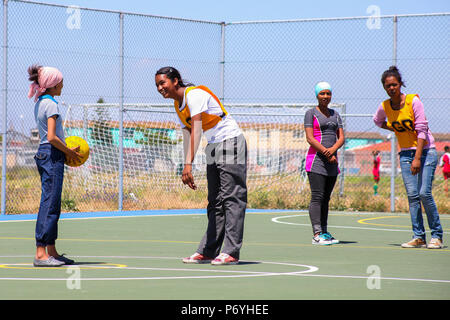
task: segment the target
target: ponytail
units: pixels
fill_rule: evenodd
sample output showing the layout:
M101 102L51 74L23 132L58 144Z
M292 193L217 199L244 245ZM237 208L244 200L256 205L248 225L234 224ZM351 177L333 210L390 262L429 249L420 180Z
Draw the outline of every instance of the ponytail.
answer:
M391 76L395 77L400 84L401 86L405 86L404 82L402 79L402 77L397 67L395 66L391 66L388 70L384 71L381 78L381 81L383 85L384 86L386 78Z
M172 67L168 66L169 67L164 67L159 69L156 73L155 76L161 74L168 76L166 77L172 80L178 79L178 84L182 87L194 86L194 84L190 83L184 83L183 79L182 79L180 74L178 70Z

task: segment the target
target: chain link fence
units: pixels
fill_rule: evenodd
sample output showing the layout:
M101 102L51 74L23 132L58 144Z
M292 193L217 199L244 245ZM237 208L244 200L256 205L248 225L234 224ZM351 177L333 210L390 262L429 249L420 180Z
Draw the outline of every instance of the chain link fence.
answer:
M205 207L206 191L188 192L179 179L180 134L173 111L155 89L154 74L161 66L175 66L187 81L206 85L220 97L243 128L249 147L249 206L257 208L308 208L309 190L302 166L305 149L303 111L316 103L313 88L318 81L328 81L333 87L333 102L345 121L346 144L340 151L341 174L330 204L333 210L408 211L408 205L396 157L396 141L372 123L372 115L386 95L380 81L382 72L395 63L406 81L404 92L419 94L424 104L430 128L434 135L439 157L450 142L448 126L450 45L447 40L450 21L449 13L422 15L227 23L199 21L10 0L2 2L1 123L2 214L37 213L40 196L40 182L33 158L39 142L34 119L34 103L25 97L28 89L27 67L35 63L57 67L64 73L64 90L59 100L66 134L84 137L89 142L92 152L89 161L80 168L66 168L62 205L64 211L124 210ZM434 194L440 213L450 213L442 172L438 167L434 182ZM372 171L374 150L381 151L381 175L378 196L374 196ZM205 184L202 151L198 153L196 177L200 186Z

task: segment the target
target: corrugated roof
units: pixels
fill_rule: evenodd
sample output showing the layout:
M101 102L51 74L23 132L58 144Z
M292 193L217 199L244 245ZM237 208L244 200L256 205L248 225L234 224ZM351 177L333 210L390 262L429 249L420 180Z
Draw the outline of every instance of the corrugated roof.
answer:
M391 142L389 141L385 141L385 142L374 144L369 145L362 147L355 148L348 151L359 152L366 152L370 153L373 151L377 150L381 152L390 152L391 148ZM447 141L435 141L436 149L439 152L444 152L444 148L446 145L450 145L450 139ZM399 147L398 150L400 150Z

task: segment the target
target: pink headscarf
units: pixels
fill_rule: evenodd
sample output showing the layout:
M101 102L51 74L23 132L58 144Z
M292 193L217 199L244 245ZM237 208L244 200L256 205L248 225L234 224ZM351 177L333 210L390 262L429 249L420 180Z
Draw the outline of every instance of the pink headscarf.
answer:
M30 85L29 93L28 94L28 98L35 96L35 103L41 95L45 92L47 88L51 88L55 86L62 81L63 77L61 72L57 69L52 67L43 67L38 70L38 84L34 82Z

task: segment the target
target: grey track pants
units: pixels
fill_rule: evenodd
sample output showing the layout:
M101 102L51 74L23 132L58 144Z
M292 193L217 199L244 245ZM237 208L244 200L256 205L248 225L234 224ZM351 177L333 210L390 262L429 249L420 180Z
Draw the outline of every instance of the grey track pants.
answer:
M220 143L210 144L206 147L207 161L208 205L207 209L208 223L207 229L199 245L197 252L205 256L214 258L221 252L226 253L239 260L243 239L245 213L247 204L247 188L246 184L247 170L247 147L244 135L240 136L226 140Z

